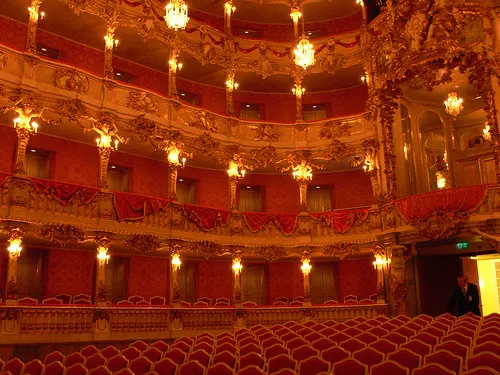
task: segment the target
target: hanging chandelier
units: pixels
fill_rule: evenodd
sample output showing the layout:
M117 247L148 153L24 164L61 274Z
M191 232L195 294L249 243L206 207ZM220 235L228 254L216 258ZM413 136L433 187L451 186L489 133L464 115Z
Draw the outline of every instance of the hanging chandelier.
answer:
M463 108L463 99L458 97L458 94L455 92L449 92L447 100L443 103L445 104L446 112L452 116L456 117L457 116L462 112Z
M165 22L166 22L168 27L175 30L179 30L184 29L187 25L189 21L188 12L188 8L186 4L185 4L183 0L170 0L166 7L166 14L164 17Z
M302 13L302 35L300 39L297 44L295 51L294 49L295 58L294 60L295 64L305 69L306 69L310 66L314 65L315 61L314 53L315 53L313 46L305 35L304 28L304 21L303 10Z

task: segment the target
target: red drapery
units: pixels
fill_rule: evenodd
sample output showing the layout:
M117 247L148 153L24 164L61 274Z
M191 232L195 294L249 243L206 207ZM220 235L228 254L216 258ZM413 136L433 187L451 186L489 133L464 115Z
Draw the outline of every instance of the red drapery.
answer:
M266 224L270 219L274 224L283 234L287 235L291 235L295 228L298 214L271 214L256 212L244 212L243 217L249 229L253 232L257 232L261 230Z
M119 220L135 220L143 218L146 215L158 212L161 209L165 209L168 205L169 201L167 200L151 197L119 192L114 192L114 197L115 209Z
M218 224L222 226L227 226L231 213L231 211L227 210L223 210L199 206L191 205L183 205L184 214L189 220L193 222L205 231L209 231L215 228Z
M369 212L369 207L365 208L361 208L345 210L317 213L312 213L310 214L314 219L319 220L324 220L329 226L333 228L336 233L344 233L348 231L353 225L356 220L363 222L367 219Z
M434 212L443 212L453 216L459 212L472 212L484 201L488 188L487 184L474 186L464 187L442 190L416 195L400 199L395 202L398 211L402 218L408 222L412 222L416 219L424 219L431 216Z
M97 195L98 191L97 189L70 184L35 178L32 178L31 180L35 189L39 192L42 192L49 195L65 206L72 203L76 200L78 200L83 204L88 204Z

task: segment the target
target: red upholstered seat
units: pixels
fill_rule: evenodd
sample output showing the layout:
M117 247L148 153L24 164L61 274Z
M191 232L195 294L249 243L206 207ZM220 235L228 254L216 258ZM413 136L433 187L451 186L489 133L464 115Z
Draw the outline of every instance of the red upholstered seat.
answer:
M267 364L267 373L272 374L278 371L278 370L287 369L295 370L297 367L297 361L293 360L290 356L285 354L282 354L275 357L268 359Z
M218 363L214 365L207 369L206 374L207 375L232 375L234 374L234 370L232 369L224 363Z
M403 366L396 362L389 360L383 362L372 366L370 371L370 375L409 375L409 369Z
M299 362L297 374L302 375L316 375L320 373L325 371L329 371L330 367L330 363L317 356L313 356Z
M184 363L186 357L186 353L177 348L173 348L164 354L164 358L168 358L170 359L179 366Z
M472 338L459 333L448 333L447 335L442 338L441 342L443 343L449 341L454 341L459 343L467 347L471 347L472 343Z
M142 355L147 358L152 362L154 363L158 361L162 358L163 354L161 351L155 348L150 348L144 351L143 351Z
M128 367L129 361L129 360L122 355L118 354L113 357L107 360L107 368L113 373L114 373L124 368Z
M352 337L354 337L362 333L363 331L355 327L351 327L347 329L342 332Z
M237 342L233 337L225 336L224 337L218 338L216 340L216 344L217 346L220 345L227 343L231 344L232 346L236 346Z
M350 339L340 343L339 346L351 353L352 353L366 347L366 344L355 338Z
M54 297L62 301L63 304L70 304L72 299L72 296L68 294L64 293L62 293L57 295Z
M148 348L148 344L141 340L137 340L129 345L129 347L133 347L137 349L141 352L147 349Z
M408 339L407 337L400 334L401 333L394 332L390 332L390 333L382 337L383 338L394 343L398 345L398 346L408 341Z
M421 355L423 357L428 354L432 351L432 347L429 345L425 343L415 339L413 339L408 342L401 345L400 348L405 348L410 350L416 353Z
M388 334L389 332L389 331L378 326L375 326L367 331L367 332L376 336L379 338L380 338Z
M41 361L37 359L34 359L24 365L23 371L23 375L39 375L42 373L44 366Z
M478 354L482 352L490 352L495 354L500 355L500 342L495 342L489 341L481 344L477 345L473 348L473 355Z
M328 338L323 337L311 343L311 347L318 350L318 351L322 352L322 351L336 346L336 343L328 339Z
M352 358L348 358L343 360L332 365L332 370L335 375L367 375L367 366Z
M422 331L413 337L412 339L418 340L425 343L433 348L434 346L438 344L439 340L439 337L433 335L427 332Z
M461 373L463 374L461 375L497 375L500 373L486 366L481 366L476 368Z
M367 347L353 353L352 352L352 357L356 359L360 362L366 365L369 370L373 365L374 365L379 363L383 361L385 356L383 353L379 352L375 349L370 347Z
M319 356L319 353L320 352L308 345L305 345L300 347L293 350L292 353L292 358L296 360L296 361L300 363L301 361L313 356Z
M88 371L82 363L76 363L69 367L67 367L65 372L64 375L87 375Z
M202 366L199 362L195 361L189 361L180 366L178 371L178 375L204 375L205 371L205 367Z
M413 371L413 375L456 375L456 373L436 363L432 363L423 366Z
M120 370L114 374L112 375L134 375L134 374L129 368L125 368Z
M75 364L79 363L83 364L84 363L86 358L80 353L79 352L75 352L70 354L65 358L63 363L66 368L67 368Z
M130 297L129 296L128 301L133 303L134 305L137 304L137 303L145 300L144 297L136 295Z
M466 364L467 370L473 369L480 366L486 366L499 372L500 372L500 356L493 353L487 352L483 352L478 354L477 354L467 358Z
M276 344L284 345L284 342L277 337L273 336L273 337L267 339L261 342L261 346L264 350Z
M463 362L462 358L448 351L444 350L438 351L425 356L424 360L424 364L437 363L450 370L458 374L459 374L462 368Z
M106 358L111 358L119 354L120 352L117 348L111 345L101 349L100 354Z
M379 340L369 344L368 346L373 348L387 355L388 354L393 352L397 350L397 346L396 344L385 339L379 339Z
M267 375L267 373L256 366L247 366L247 367L240 369L237 373L237 375Z
M257 353L249 353L243 356L240 356L239 361L239 369L244 368L250 366L255 366L261 369L264 369L265 361L264 357Z
M153 370L159 375L174 375L177 373L178 365L170 359L168 358L164 358L164 359L154 364Z
M44 375L61 375L65 372L65 368L60 361L55 361L45 366L45 368L43 372ZM12 375L16 375L14 374L12 373Z
M225 343L221 345L215 347L215 349L214 353L217 354L224 352L228 352L233 354L234 356L237 352L237 348L229 343Z
M367 345L378 340L378 337L375 335L371 333L367 332L364 332L354 337L356 338L356 339Z
M89 357L100 352L99 351L94 345L88 345L80 350L80 353L85 357Z
M130 361L129 366L130 370L136 375L143 375L150 371L152 368L153 364L148 358L144 357L139 357Z
M285 334L279 338L286 343L295 339L300 338L300 336L294 332L290 331L290 332Z
M62 363L64 361L65 357L62 353L58 351L55 351L50 353L45 357L44 364L47 365L53 362L58 361Z
M329 337L330 340L335 342L335 343L339 344L342 342L349 340L351 337L342 332L338 332L330 336Z
M100 366L106 365L105 364L107 359L104 357L99 353L96 353L86 358L84 365L89 371Z
M260 342L257 338L252 336L253 337L247 337L238 342L238 346L241 347L245 346L249 344L253 344L258 345L260 346Z
M260 346L253 343L250 343L250 344L243 346L239 348L239 354L240 358L242 356L253 352L254 353L262 354L262 349Z
M419 367L422 363L422 357L418 354L411 351L407 349L400 349L395 352L391 353L387 355L387 359L393 360L394 361L409 369L411 373L415 368Z
M464 361L465 361L468 356L469 348L466 346L454 341L449 341L442 343L435 346L434 351L445 350L449 351L457 355L460 355Z
M345 359L349 357L350 353L344 349L339 347L335 347L328 349L321 352L321 358L322 358L327 361L332 365Z
M208 366L212 357L211 354L205 351L200 349L200 350L193 351L188 357L188 361L194 360L197 361L205 367L209 367Z
M214 365L218 363L223 363L227 364L230 368L234 369L236 365L236 361L237 359L236 355L232 353L227 351L222 352L214 355L212 359L212 364Z
M308 342L303 339L299 337L285 343L285 345L288 349L292 351L295 349L305 345L308 345Z
M187 354L190 352L191 346L187 343L183 341L178 341L171 345L171 350L176 349L177 349Z

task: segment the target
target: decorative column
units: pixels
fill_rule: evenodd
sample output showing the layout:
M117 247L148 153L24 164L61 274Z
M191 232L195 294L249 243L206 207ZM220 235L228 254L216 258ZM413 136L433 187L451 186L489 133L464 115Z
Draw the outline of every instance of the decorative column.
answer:
M233 155L233 159L229 161L229 167L227 171L229 177L230 189L230 210L238 210L237 199L237 188L239 180L245 177L246 172L243 168L242 159L238 154Z
M385 304L387 301L387 297L386 284L387 286L386 277L390 269L392 255L390 246L386 247L379 245L374 248L374 254L375 260L373 263L374 267L377 271L377 303Z
M296 101L296 122L299 123L304 121L303 116L303 110L302 99L303 95L305 92L305 88L302 87L302 77L296 77L294 87L291 92L295 95Z
M104 61L104 77L110 80L114 79L113 63L113 51L118 45L119 41L115 39L115 34L116 24L112 23L108 25L106 34L104 38L105 42Z
M406 259L408 255L406 247L402 246L392 246L392 255L390 271L388 272L389 276L390 294L390 298L388 298L391 308L391 316L407 315L406 296L407 296L406 281Z
M102 303L106 304L106 286L107 282L106 277L106 268L110 257L108 254L110 244L110 240L106 237L102 237L97 240L97 267L96 294L95 303Z
M28 7L29 12L28 33L27 35L26 52L36 54L36 35L38 22L40 18L43 19L45 13L40 11L40 6L43 0L32 0L29 9Z
M177 305L180 303L180 293L178 277L178 273L182 263L180 257L180 249L173 249L171 255L171 279L170 304Z
M192 157L192 155L184 153L182 150L182 144L173 142L168 142L164 149L167 154L167 158L169 166L169 198L174 201L178 200L176 192L177 184L178 169L181 167L185 167L186 161L186 157L182 157L181 161L179 158L182 154L183 155Z
M15 173L17 174L26 175L26 151L29 140L32 134L36 134L38 129L38 123L31 121L31 117L20 116L14 120L14 125L18 137L17 144L16 156L15 165Z
M224 27L226 35L230 36L232 34L231 27L231 15L236 11L236 7L233 5L233 1L231 0L227 0L224 4Z
M299 5L295 2L293 2L290 9L290 16L293 21L294 29L294 39L297 40L299 39L299 20L302 16Z
M379 166L377 154L380 146L379 142L375 139L368 139L363 142L364 154L363 168L365 172L370 178L374 198L374 202L379 202L381 193L380 189L380 185Z
M226 75L227 80L226 81L226 96L227 114L232 117L235 117L236 115L234 107L233 98L233 92L238 89L239 84L235 82L235 72L232 70L227 70Z
M304 298L304 306L311 306L311 292L310 275L312 268L311 263L310 265L311 259L311 251L307 250L302 253L301 261L302 261L301 269L303 276Z
M101 137L96 139L96 143L98 148L99 154L100 163L99 170L99 187L103 189L108 188L108 184L107 180L109 159L113 150L117 150L118 144L118 140L115 140L114 144L112 144L112 139L109 135L101 134Z
M18 269L18 260L20 256L22 249L22 235L24 234L24 230L17 228L10 228L8 232L8 248L7 248L9 255L7 273L7 279L5 293L5 299L8 305L10 300L16 300L18 291L18 281L17 277Z
M292 168L293 172L292 171L293 178L297 181L299 185L300 203L300 212L308 212L307 203L307 192L308 184L312 179L312 168L304 159L300 164Z
M173 48L170 50L169 69L168 94L169 97L173 99L178 100L178 93L176 83L176 75L178 70L179 72L182 68L182 63L178 62L179 52L178 48Z
M235 306L241 305L242 301L241 290L241 272L243 267L241 263L242 259L242 252L238 250L233 253L232 267L234 276L233 289L233 297Z

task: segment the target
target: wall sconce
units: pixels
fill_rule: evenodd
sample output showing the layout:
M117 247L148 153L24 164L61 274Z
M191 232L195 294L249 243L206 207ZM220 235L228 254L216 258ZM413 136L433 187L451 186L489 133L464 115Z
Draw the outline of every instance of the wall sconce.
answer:
M226 87L231 91L237 90L239 86L239 84L233 80L235 79L233 78L229 78L226 82Z
M235 179L243 178L245 177L246 171L244 170L242 165L241 165L237 162L233 160L230 160L229 164L229 168L227 171L229 177L232 178L237 178Z
M179 62L178 63L176 58L172 58L174 59L169 60L169 66L171 70L175 73L178 71L182 70L183 66L183 64Z
M31 117L27 117L21 116L14 119L14 128L17 129L23 129L27 130L31 133L35 133L35 135L38 131L39 126L37 122L33 121L31 121Z
M312 172L312 166L308 165L306 161L302 161L301 164L298 165L292 168L293 172L292 173L294 179L300 182L306 182L310 180L312 180L313 175Z
M11 257L20 257L20 254L23 248L21 247L22 241L21 237L14 236L8 241L9 245L7 249Z
M30 7L28 7L28 10L30 14L30 19L35 21L39 19L42 20L45 18L46 14L44 11L39 11L38 7L34 8Z
M232 0L231 0L224 2L224 7L226 14L230 15L229 16L236 11L236 7L233 4Z
M184 169L187 160L186 157L183 157L180 162L179 159L181 152L176 146L170 146L166 149L167 153L167 159L170 165L173 166L178 167L182 166Z
M390 266L391 262L392 254L389 249L387 252L382 246L378 246L374 254L375 260L373 263L374 269L379 270L387 270Z
M236 276L240 275L243 267L241 263L241 259L239 258L234 258L233 261L232 267L233 271Z
M107 254L108 250L108 248L103 246L98 246L97 251L98 251L97 258L100 265L107 265L109 261L110 257L110 256L111 255Z
M356 0L356 4L363 7L364 5L364 4L363 0Z
M96 139L96 144L98 148L103 149L110 149L112 148L117 151L119 142L116 138L113 142L111 137L106 135L102 135L101 137Z
M440 189L444 189L447 187L448 183L446 177L439 171L437 171L436 174L436 180L437 188Z
M301 270L304 275L308 275L311 273L312 267L310 263L310 259L308 258L303 258L302 261Z
M293 89L292 90L293 95L300 97L305 93L305 88L301 87L301 85L299 85L295 84Z
M485 141L491 142L491 136L490 127L488 123L486 121L485 126L483 129L483 137Z
M296 5L294 5L291 7L290 16L294 23L298 23L298 21L302 16L302 14L299 7Z
M107 49L110 49L117 48L119 43L119 40L115 39L114 38L113 34L106 34L108 35L104 36L105 44Z
M181 266L182 263L180 259L180 255L178 254L173 254L172 257L171 263L175 270L179 270Z

